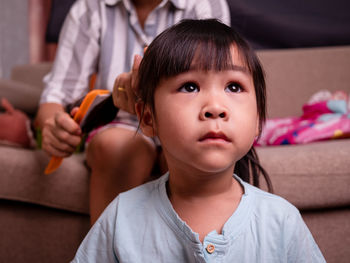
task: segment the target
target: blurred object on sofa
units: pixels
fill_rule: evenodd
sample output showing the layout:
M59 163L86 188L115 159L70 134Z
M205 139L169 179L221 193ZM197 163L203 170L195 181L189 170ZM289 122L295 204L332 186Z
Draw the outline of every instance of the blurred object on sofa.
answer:
M31 122L28 116L23 112L14 108L13 107L6 98L1 98L0 102L1 106L5 109L6 112L0 113L0 144L10 145L15 146L27 148L35 148L35 143L33 133L31 127Z
M324 140L330 140L350 137L350 110L349 95L345 92L341 91L337 91L332 94L330 91L319 91L310 98L308 102L303 105L303 114L300 116L292 116L281 118L267 119L262 131L262 133L255 144L257 146L297 144L302 144Z

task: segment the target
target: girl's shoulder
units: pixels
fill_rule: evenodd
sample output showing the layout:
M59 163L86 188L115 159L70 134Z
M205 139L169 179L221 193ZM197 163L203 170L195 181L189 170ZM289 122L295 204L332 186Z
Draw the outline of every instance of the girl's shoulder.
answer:
M127 212L129 210L140 208L145 209L150 206L154 206L158 199L161 198L160 194L160 190L162 186L165 182L163 181L167 178L166 175L154 180L146 183L131 189L118 195L118 205L119 209L118 210L122 209Z
M279 217L283 218L291 216L296 217L300 217L300 213L298 209L294 205L284 198L278 195L271 193L265 191L245 182L240 182L243 184L246 195L250 196L249 201L250 199L255 211L262 214L267 213L271 216Z

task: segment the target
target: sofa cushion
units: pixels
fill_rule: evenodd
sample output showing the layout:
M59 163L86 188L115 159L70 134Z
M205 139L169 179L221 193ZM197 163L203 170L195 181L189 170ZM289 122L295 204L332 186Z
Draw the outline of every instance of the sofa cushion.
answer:
M350 139L344 139L340 140L335 140L325 141L301 145L289 145L265 147L256 147L262 165L268 172L272 181L275 193L285 198L302 210L309 209L314 209L350 206L350 193L349 189L350 181Z
M89 172L84 163L84 158L83 154L75 154L68 158L64 159L61 166L53 173L49 175L44 175L44 170L49 161L49 157L42 150L31 150L13 147L0 146L0 198L8 200L14 200L32 203L54 208L62 209L85 214L89 214Z
M296 116L302 115L302 107L313 94L321 90L328 90L333 91L342 90L350 92L350 76L349 72L350 64L350 46L342 47L303 48L297 49L269 50L259 51L258 55L263 65L266 74L266 78L268 105L268 114L269 118Z

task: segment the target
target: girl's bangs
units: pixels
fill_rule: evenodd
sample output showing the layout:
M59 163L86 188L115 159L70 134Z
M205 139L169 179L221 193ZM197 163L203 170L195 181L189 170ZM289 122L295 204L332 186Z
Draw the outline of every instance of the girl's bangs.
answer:
M168 55L168 61L166 61L163 68L165 72L161 73L160 76L169 77L177 75L190 70L197 70L210 71L208 70L220 71L234 68L233 67L233 63L231 53L232 42L228 43L216 43L212 41L197 39L193 39L190 41L185 41L188 43L180 42L181 44L173 48Z

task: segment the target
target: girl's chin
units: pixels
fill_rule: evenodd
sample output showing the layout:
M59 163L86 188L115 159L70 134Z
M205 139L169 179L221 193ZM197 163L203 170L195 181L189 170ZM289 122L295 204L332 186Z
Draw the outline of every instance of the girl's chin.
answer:
M197 168L198 170L203 172L204 173L209 173L213 174L224 173L228 172L233 173L234 165L232 162L222 162L215 161L217 162L206 162L197 166Z

